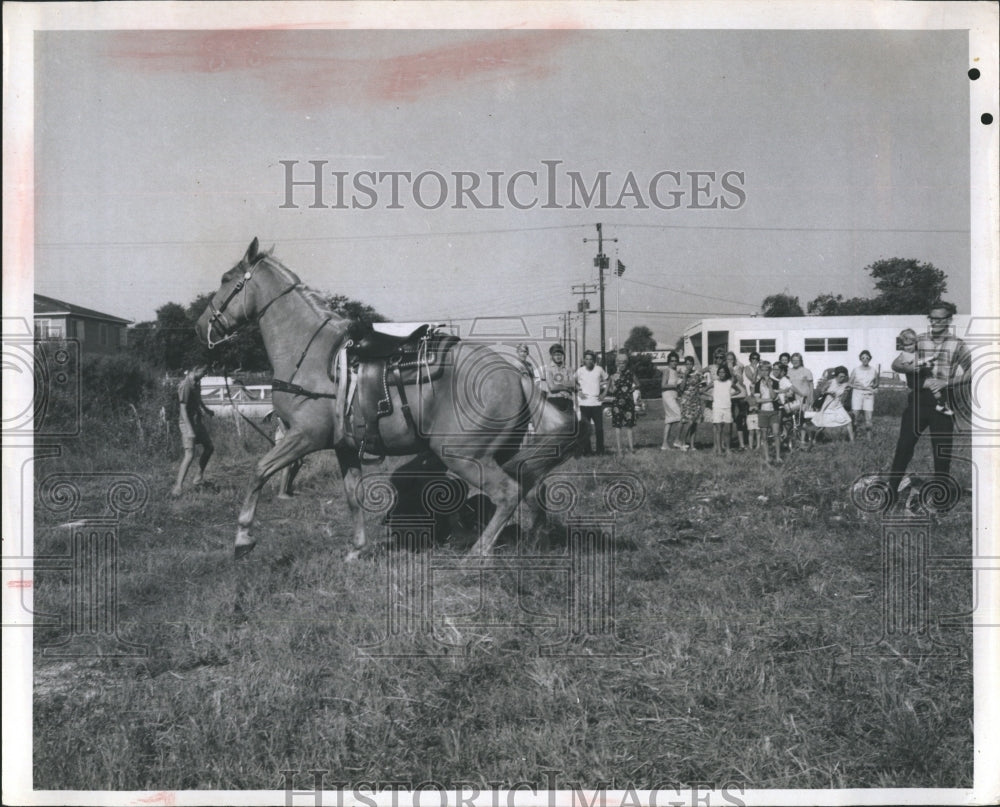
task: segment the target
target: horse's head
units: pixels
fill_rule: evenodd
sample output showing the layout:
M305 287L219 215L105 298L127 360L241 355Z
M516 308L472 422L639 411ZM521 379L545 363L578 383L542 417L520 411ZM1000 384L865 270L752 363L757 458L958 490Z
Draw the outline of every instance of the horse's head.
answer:
M196 331L199 337L210 349L234 337L239 327L261 317L273 301L297 285L297 281L278 278L268 257L268 253L260 252L258 240L255 236L241 260L222 276L221 284L196 324ZM276 283L283 283L285 288L276 290Z

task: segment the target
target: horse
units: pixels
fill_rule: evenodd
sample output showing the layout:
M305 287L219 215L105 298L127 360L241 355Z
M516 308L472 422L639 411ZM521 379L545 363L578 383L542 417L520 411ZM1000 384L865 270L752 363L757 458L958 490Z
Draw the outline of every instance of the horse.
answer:
M536 506L530 521L537 515L537 483L572 453L577 438L574 418L536 395L513 364L487 346L450 337L454 341L432 380L427 358L406 384L381 381L386 398L377 402L361 394L359 382L386 351L376 347L401 343L367 325L340 315L268 251L262 252L255 237L238 263L222 275L221 284L195 326L198 336L210 349L234 337L239 328L256 321L273 370L273 406L288 428L283 438L255 464L238 518L235 554L240 559L256 546L251 531L261 488L272 475L315 451L332 449L338 458L353 524L353 547L346 559L356 559L367 543L363 507L362 466L366 450L385 456L417 456L430 451L452 473L487 496L496 508L469 553L482 558L490 554L496 539L524 499ZM533 414L538 422L530 439L526 438Z

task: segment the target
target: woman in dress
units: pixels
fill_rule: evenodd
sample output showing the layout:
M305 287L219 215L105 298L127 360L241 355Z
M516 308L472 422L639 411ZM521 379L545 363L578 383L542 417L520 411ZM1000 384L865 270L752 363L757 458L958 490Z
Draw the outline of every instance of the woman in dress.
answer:
M859 421L863 421L866 436L869 441L873 438L873 414L875 393L879 385L878 371L870 366L871 356L869 350L863 350L859 355L861 365L855 368L850 375L849 381L852 391L852 414L856 418L854 426L861 427Z
M678 448L679 433L675 435L675 441L672 445L669 439L675 425L680 423L682 418L679 400L679 388L682 380L682 376L678 369L679 357L676 352L672 351L667 356L667 365L662 372L662 387L661 392L664 414L664 429L661 450L666 451L672 446Z
M701 374L695 371L695 361L693 356L686 356L684 363L684 367L682 371L682 380L680 400L681 414L681 425L678 436L678 440L673 447L683 450L694 450L694 440L698 424L702 418L704 410L704 404L701 397Z
M818 429L846 427L850 442L854 440L852 421L843 404L843 399L850 389L847 369L843 366L839 366L834 369L831 379L821 383L820 392L823 396L819 411L815 412L811 420L813 426Z
M636 420L635 403L633 392L636 388L636 384L627 353L622 351L617 354L616 371L610 382L610 389L612 398L611 415L616 441L616 455L620 457L622 453L621 433L623 428L626 432L628 450L634 454L633 428Z
M732 409L733 427L737 434L740 451L744 451L746 447L746 441L748 437L747 418L749 411L747 400L744 396L732 399ZM735 353L731 351L726 354L726 362L734 382L745 385L745 367L739 363Z

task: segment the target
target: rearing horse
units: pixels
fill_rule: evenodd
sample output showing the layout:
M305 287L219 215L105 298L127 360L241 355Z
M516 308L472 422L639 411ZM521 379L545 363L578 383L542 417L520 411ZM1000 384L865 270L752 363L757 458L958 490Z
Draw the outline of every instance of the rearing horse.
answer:
M273 406L289 426L285 437L256 463L238 519L235 553L240 558L255 547L250 532L261 489L270 476L312 452L332 448L338 457L353 522L353 559L366 542L364 513L361 504L361 450L356 434L344 422L368 417L359 395L347 396L345 383L336 381L330 370L334 358L359 327L356 322L332 312L318 294L304 286L296 275L269 254L260 252L256 237L239 263L223 275L220 287L196 325L197 334L211 348L232 337L240 326L257 321L274 374ZM407 386L402 397L398 389L388 387L391 414L378 418L378 438L385 455L404 456L433 452L450 471L485 493L497 508L471 551L472 555L487 555L524 495L570 453L575 442L573 417L543 402L532 441L524 445L529 419L529 387L515 366L486 346L459 341L451 350L443 375L432 382Z

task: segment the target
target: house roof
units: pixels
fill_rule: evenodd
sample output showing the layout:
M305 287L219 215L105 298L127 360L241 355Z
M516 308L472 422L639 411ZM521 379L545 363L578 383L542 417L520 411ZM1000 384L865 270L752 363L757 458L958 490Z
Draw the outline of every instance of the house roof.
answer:
M113 323L126 325L131 324L131 320L111 315L39 294L34 294L34 300L35 316L72 315L103 320Z

